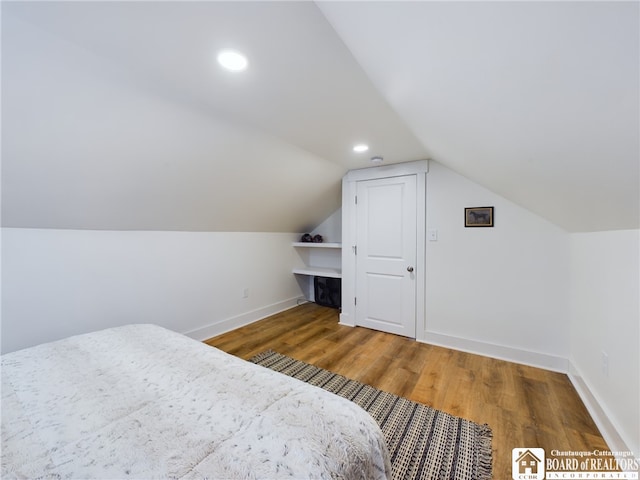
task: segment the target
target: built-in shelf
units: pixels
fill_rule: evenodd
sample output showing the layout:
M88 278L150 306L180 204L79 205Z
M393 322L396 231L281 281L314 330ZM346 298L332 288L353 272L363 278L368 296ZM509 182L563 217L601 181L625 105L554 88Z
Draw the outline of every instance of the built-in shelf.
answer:
M341 278L341 271L335 268L315 267L308 267L304 268L294 268L293 271L294 274L300 274L302 275L317 276L335 278Z
M339 249L343 246L342 245L341 243L323 243L301 242L294 242L293 245L294 247L313 248L330 248Z
M340 250L343 244L339 243L332 243L294 242L292 246L307 254L302 256L305 261L305 266L294 268L292 273L301 275L327 277L334 278L341 278L341 257ZM313 251L317 252L314 254L310 253Z

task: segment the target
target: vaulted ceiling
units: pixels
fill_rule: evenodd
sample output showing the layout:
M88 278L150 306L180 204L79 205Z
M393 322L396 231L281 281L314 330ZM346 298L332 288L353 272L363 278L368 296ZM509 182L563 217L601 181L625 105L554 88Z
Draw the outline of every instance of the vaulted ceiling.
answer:
M2 2L2 222L12 227L175 230L202 231L303 231L319 223L340 205L340 179L348 169L368 167L370 156L381 155L389 163L431 158L571 232L638 228L640 215L639 6L637 2L6 2ZM221 48L239 49L249 57L249 68L240 74L223 71L214 60ZM351 146L362 141L371 147L367 153L354 153Z

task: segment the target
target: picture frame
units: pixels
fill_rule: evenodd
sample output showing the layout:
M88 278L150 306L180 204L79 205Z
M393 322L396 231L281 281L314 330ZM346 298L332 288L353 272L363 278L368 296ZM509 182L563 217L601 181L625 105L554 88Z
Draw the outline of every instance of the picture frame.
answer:
M465 208L465 227L494 227L494 209L493 205L488 207L469 207Z

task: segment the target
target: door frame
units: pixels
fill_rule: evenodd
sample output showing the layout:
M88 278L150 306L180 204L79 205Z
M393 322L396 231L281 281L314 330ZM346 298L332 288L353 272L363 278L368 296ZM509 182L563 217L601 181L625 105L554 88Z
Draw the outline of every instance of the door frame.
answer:
M356 311L355 299L356 275L356 258L353 246L357 243L356 206L355 202L357 182L361 181L411 175L416 175L416 198L417 232L416 245L417 249L415 278L416 284L416 340L425 342L426 318L425 300L426 296L426 176L428 171L428 160L422 160L411 162L394 164L348 171L342 180L342 304L340 316L340 324L355 327Z

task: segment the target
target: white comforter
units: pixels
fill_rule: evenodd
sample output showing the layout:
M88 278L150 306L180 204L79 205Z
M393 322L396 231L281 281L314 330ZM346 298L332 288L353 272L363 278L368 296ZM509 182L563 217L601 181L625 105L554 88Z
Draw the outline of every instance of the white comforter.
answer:
M372 418L353 403L315 387L242 360L171 331L153 325L131 325L74 337L2 356L2 478L210 478L363 478L370 479L390 477L391 470L382 433Z

